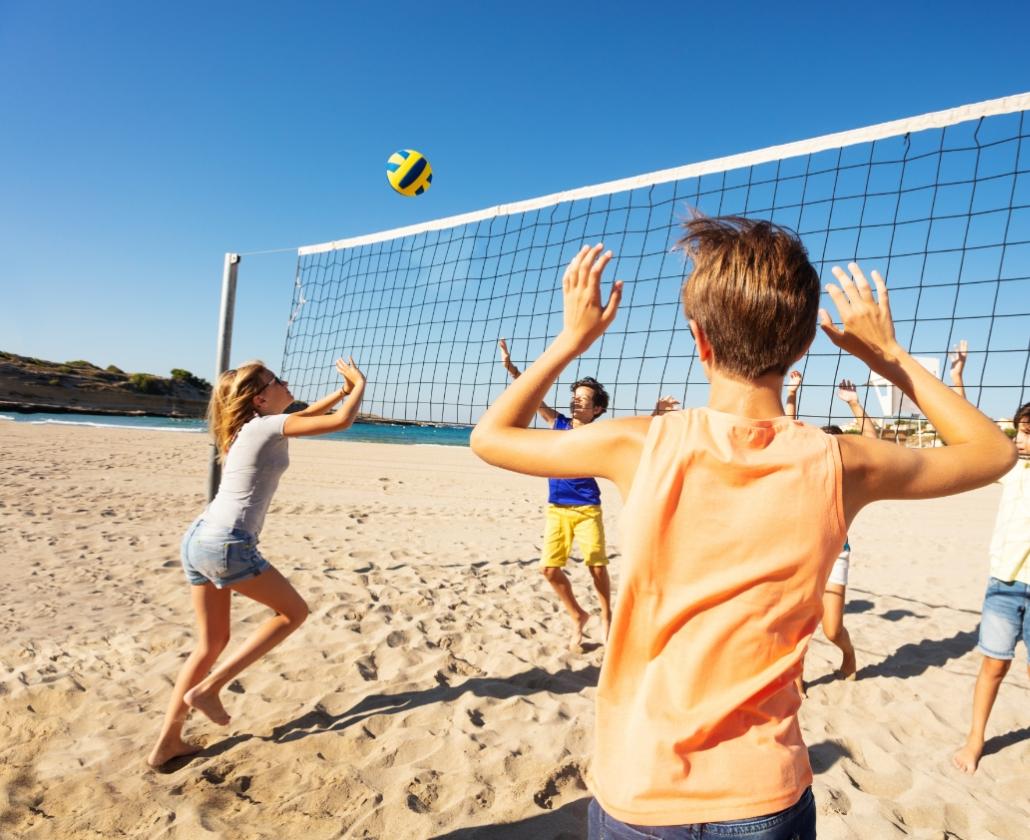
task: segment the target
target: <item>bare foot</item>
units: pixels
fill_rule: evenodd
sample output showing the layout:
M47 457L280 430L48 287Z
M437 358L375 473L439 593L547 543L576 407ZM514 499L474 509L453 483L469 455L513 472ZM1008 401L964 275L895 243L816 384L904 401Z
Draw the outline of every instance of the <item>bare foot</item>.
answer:
M976 771L982 753L983 743L967 740L966 744L952 756L952 764L958 769L968 774L972 774Z
M840 667L835 671L835 675L840 679L851 681L855 681L857 673L857 665L855 652L853 648L849 648L844 651L842 662Z
M183 700L187 705L203 714L216 724L224 726L229 724L230 717L221 702L217 692L202 692L198 686L191 689L184 695Z
M578 617L573 620L574 627L569 646L570 651L575 652L581 651L585 626L589 620L590 614L585 611L581 611Z
M201 746L178 738L172 741L157 743L147 759L147 764L152 768L157 769L174 758L196 754L202 750Z

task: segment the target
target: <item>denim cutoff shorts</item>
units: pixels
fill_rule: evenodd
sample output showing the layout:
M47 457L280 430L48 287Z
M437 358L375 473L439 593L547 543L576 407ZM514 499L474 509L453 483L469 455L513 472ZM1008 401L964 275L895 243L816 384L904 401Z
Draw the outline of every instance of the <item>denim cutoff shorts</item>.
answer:
M990 658L1002 660L1014 660L1017 641L1022 639L1027 649L1027 658L1030 663L1030 585L1018 581L1006 582L990 577L985 594L979 631L978 650Z
M270 566L258 551L256 538L244 530L220 526L207 523L200 517L192 523L183 538L181 546L181 560L186 578L191 585L202 585L210 582L219 589L259 575Z

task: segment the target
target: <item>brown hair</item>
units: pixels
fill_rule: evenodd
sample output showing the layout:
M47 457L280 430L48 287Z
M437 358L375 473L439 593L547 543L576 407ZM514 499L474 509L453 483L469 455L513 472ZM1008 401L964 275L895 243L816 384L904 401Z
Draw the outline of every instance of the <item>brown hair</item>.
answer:
M683 224L684 232L677 245L693 263L693 270L683 285L682 296L685 315L700 324L712 346L715 364L721 371L751 381L771 372L785 375L789 366L801 356L814 337L819 304L820 279L796 233L767 221L735 217L710 218L697 213Z
M1017 431L1021 424L1030 422L1030 402L1023 404L1016 412L1013 419L1013 424Z
M574 393L580 387L587 387L591 389L593 393L593 407L601 409L601 414L607 410L609 403L609 395L604 387L598 380L593 377L584 377L574 382L569 389Z
M218 455L219 462L223 462L229 449L245 423L258 415L253 401L268 382L262 374L269 373L263 362L254 360L246 363L235 369L226 370L218 378L212 392L208 407L207 416L210 432L213 436Z

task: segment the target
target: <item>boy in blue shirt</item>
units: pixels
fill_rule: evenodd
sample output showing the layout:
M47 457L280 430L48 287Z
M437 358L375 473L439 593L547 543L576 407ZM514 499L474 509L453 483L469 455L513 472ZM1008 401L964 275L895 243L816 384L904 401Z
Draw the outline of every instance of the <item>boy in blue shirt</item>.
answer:
M583 609L574 595L570 581L564 569L572 550L574 539L579 546L600 602L603 631L607 639L611 616L611 595L599 487L592 477L579 478L549 479L549 495L541 561L542 573L554 589L572 622L570 650L581 650L584 629L591 615ZM591 377L584 377L571 385L570 416L564 415L542 402L537 409L538 416L554 430L570 430L592 422L608 409L609 396L603 385ZM498 341L502 364L514 380L521 372L511 361L506 342L503 338Z

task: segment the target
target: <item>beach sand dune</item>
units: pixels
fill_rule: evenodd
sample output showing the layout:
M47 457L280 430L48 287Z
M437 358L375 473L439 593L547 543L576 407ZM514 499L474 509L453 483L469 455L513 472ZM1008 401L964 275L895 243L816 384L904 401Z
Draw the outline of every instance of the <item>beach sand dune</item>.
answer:
M178 667L192 645L192 616L177 553L181 533L203 506L208 443L201 435L0 423L0 837L43 837L574 838L584 837L594 690L604 648L567 653L565 621L536 567L542 525L543 481L494 471L462 448L299 441L267 521L261 549L308 600L312 614L303 628L229 687L224 699L234 721L224 730L194 718L185 733L205 745L201 755L162 774L144 765ZM863 513L850 534L854 552L846 620L859 652L859 680L848 684L831 680L836 650L817 634L808 658L809 695L801 717L814 764L821 838L1025 838L1030 819L1030 681L1021 660L1001 688L980 772L969 778L950 768L950 755L965 736L979 656L973 652L998 489L994 486L949 500L876 506ZM618 585L617 493L603 487L616 590ZM234 642L263 617L263 609L241 599L234 602ZM573 586L593 605L584 568L573 568ZM597 643L601 626L595 617L587 631Z

